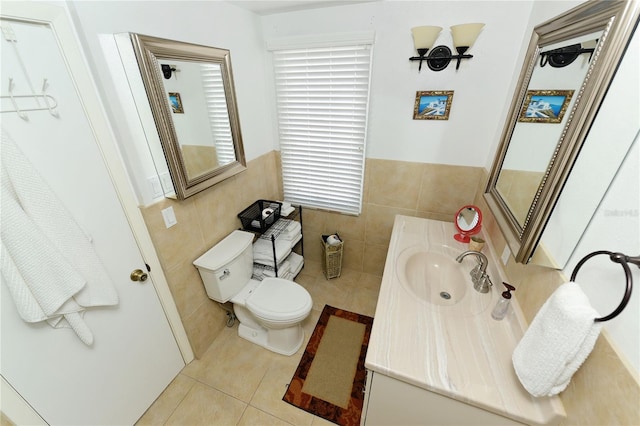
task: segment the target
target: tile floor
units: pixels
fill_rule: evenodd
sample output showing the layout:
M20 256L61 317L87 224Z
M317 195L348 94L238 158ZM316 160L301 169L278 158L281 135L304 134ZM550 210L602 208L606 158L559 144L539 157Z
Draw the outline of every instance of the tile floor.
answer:
M325 304L372 316L375 312L381 277L343 268L341 277L327 280L323 276L319 262L308 262L295 280L309 291L314 301L313 311L303 324L306 339L300 350L291 357L276 354L238 337L237 332L237 322L233 327L224 329L212 344L202 358L194 360L182 370L137 423L137 425L186 425L190 426L209 425L297 425L312 426L333 424L282 401L287 386L294 373L321 312Z

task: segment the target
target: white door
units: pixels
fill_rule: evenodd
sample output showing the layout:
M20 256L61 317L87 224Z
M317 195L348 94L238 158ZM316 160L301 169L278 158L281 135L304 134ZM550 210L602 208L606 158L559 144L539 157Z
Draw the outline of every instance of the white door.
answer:
M125 425L134 423L185 365L152 281L135 282L130 279L131 272L137 269L145 270L145 263L130 227L97 142L101 132L94 116L87 116L86 99L79 91L78 79L87 79L87 69L72 68L60 47L59 27L46 23L8 19L9 11L3 4L0 87L3 111L14 104L9 96L9 78L13 78L11 92L14 96L40 93L46 78L46 91L57 103L53 114L47 110L23 111L23 118L16 112L3 112L0 116L1 124L89 237L118 294L119 302L116 306L89 308L83 318L95 337L93 345L87 346L69 328L55 329L45 322L28 324L20 318L5 282L1 286L1 372L3 377L48 424L81 425ZM20 109L28 109L37 105L27 98L15 98ZM68 18L61 13L68 26ZM34 10L41 6L29 5ZM65 11L56 7L56 13Z

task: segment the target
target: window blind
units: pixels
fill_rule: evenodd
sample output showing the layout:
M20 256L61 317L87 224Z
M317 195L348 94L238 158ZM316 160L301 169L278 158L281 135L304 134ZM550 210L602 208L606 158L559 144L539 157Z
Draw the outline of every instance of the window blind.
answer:
M371 59L372 50L370 44L358 44L351 46L341 46L304 49L274 50L273 57L284 194L286 200L298 204L358 215L361 211Z
M201 71L205 101L207 105L209 120L214 141L219 166L236 161L235 152L225 94L224 84L222 78L221 66L207 64L201 66Z

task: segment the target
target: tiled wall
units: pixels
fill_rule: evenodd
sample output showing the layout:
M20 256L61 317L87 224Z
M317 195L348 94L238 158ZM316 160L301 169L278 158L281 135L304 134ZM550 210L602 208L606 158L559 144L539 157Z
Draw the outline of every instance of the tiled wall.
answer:
M274 151L249 162L245 171L183 201L166 199L142 210L144 218L157 251L172 294L196 357L200 357L206 350L226 324L225 311L215 302L208 298L198 272L192 262L211 247L241 225L237 214L257 199L280 199L281 187L277 156ZM173 207L178 223L167 230L160 211L170 206Z
M519 223L524 224L530 207L534 199L541 181L544 176L544 172L536 172L516 170L502 169L498 180L496 186L503 198L507 203Z
M362 214L358 217L307 209L303 211L305 259L317 262L321 260L320 234L338 232L345 241L343 267L382 275L395 214L400 214L451 221L456 211L463 205L473 203L483 210L484 230L496 253L502 253L506 243L482 195L488 174L483 168L416 163L387 160L367 159ZM192 261L240 225L236 214L258 198L282 199L281 171L278 152L272 152L248 163L248 170L182 202L167 200L147 208L143 212L196 357L202 354L225 325L225 312L208 298ZM565 425L637 424L640 389L637 379L618 354L604 330L592 353L573 378L568 388L560 395L568 415ZM516 297L529 323L551 293L567 279L560 271L533 265L516 264L512 257L505 268L509 282L519 288ZM172 205L179 223L166 230L160 210Z
M209 172L218 166L217 151L214 146L188 145L182 144L180 148L183 156L187 174L190 177L198 176Z
M568 416L564 424L585 426L618 425L640 425L640 385L636 376L617 353L614 345L604 329L591 354L573 377L568 387L560 396ZM527 321L531 322L542 305L559 286L568 280L561 271L534 265L524 265L515 263L512 256L505 268L508 281L518 289L515 295ZM502 253L506 244L495 220L482 196L483 191L479 191L475 203L483 210L484 230L497 254Z
M378 275L382 275L395 215L398 214L451 221L459 208L473 201L477 191L477 184L483 173L483 168L373 159L366 159L362 215L357 217L322 211L305 209L303 213L303 227L305 242L305 258L315 261L321 261L322 251L320 241L320 235L337 232L344 241L343 267Z
M196 357L204 352L225 325L225 311L208 298L198 273L192 264L194 260L240 225L237 214L257 199L282 200L282 189L279 153L274 151L250 162L247 170L184 201L166 199L142 210L146 223L159 256L170 288ZM367 159L362 214L358 217L307 209L303 211L305 260L320 262L322 253L320 242L321 234L338 232L345 242L342 267L382 275L395 214L432 218L450 221L460 207L473 201L483 169L471 167ZM160 210L173 205L178 224L168 229L164 225Z

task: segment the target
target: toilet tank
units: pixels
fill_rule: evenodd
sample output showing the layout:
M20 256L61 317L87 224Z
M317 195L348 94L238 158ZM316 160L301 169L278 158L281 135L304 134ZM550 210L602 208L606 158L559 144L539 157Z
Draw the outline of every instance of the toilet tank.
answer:
M253 270L253 249L252 244L254 236L252 233L235 230L193 262L200 274L209 298L222 303L226 302L239 292L250 281Z

